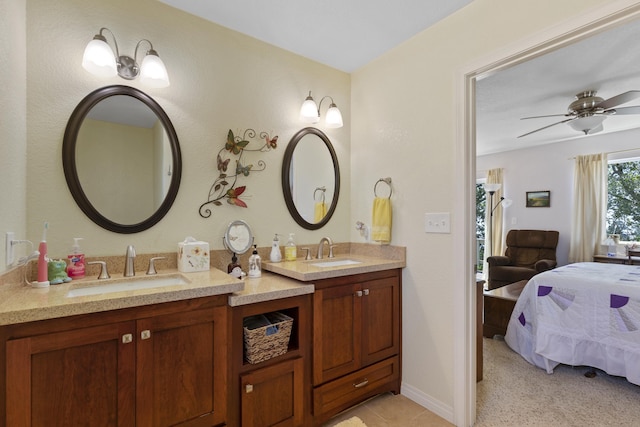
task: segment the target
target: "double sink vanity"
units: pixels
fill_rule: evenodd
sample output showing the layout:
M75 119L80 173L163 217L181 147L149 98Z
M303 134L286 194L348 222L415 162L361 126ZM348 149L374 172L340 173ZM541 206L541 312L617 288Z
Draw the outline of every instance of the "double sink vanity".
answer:
M401 331L401 270L405 265L405 250L400 247L345 243L346 251L332 258L273 263L263 262L263 277L239 280L215 268L205 272L179 273L171 262L151 277L138 270L135 277L112 274L112 278L97 280L95 276L43 289L31 288L23 283L6 283L0 286L0 336L2 340L0 386L4 417L0 426L51 425L180 426L319 426L336 414L378 393L400 391ZM248 317L277 311L294 319L287 353L252 365L243 356L243 321Z

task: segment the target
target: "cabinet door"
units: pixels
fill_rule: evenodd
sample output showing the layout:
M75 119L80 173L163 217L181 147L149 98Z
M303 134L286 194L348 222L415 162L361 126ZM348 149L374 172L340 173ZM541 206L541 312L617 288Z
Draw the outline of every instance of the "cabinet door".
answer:
M400 343L399 285L396 278L382 278L361 283L362 293L362 313L363 317L362 326L362 366L367 366L381 360L399 353Z
M180 313L171 314L138 320L138 346L136 403L137 407L137 426L213 426L224 422L226 413L226 306Z
M135 322L123 322L102 326L92 327L7 341L6 345L7 369L7 401L7 427L88 425L95 426L117 426L126 427L135 425L135 406L132 398L135 388Z
M297 358L292 360L284 361L275 365L253 371L241 376L241 410L243 427L293 427L303 425L304 417L304 367L302 358Z
M313 365L314 385L318 385L351 372L359 368L361 357L361 336L360 331L361 315L361 297L357 296L356 286L351 285L344 285L318 290L314 293L314 319L313 323L314 331L313 335L314 345Z

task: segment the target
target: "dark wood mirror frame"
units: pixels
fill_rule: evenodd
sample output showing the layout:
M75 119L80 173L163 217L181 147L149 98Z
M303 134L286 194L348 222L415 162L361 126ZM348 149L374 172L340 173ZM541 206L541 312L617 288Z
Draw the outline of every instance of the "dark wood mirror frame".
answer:
M284 198L288 209L294 220L302 227L309 230L316 230L326 225L331 218L337 206L340 188L340 174L338 161L336 153L328 137L321 130L312 127L308 127L302 129L295 134L290 141L284 154L282 170L282 186ZM303 137L310 134L315 135L321 139L329 151L333 163L335 184L333 198L325 216L322 220L316 223L309 222L301 216L294 202L291 192L291 182L290 178L292 158L296 147Z
M120 85L114 85L97 89L85 97L76 107L71 115L64 134L62 153L63 168L68 187L78 206L92 221L101 227L114 232L128 234L144 231L159 222L167 213L171 207L177 195L181 178L181 153L176 132L168 116L162 108L155 100L145 93L132 87ZM121 224L111 221L96 210L87 197L81 186L76 165L76 144L80 128L89 111L99 102L109 97L117 95L127 95L139 100L152 110L161 122L169 140L173 164L173 168L170 185L164 200L157 210L147 219L135 224Z

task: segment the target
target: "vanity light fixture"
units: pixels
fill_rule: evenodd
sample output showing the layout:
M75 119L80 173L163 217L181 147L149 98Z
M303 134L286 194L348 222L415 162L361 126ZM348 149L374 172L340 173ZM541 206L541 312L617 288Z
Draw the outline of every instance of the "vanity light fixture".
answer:
M170 83L165 65L153 48L152 43L146 39L140 40L136 46L134 56L120 55L114 34L108 28L103 27L86 46L83 57L82 66L88 71L97 76L104 77L112 77L117 75L127 80L133 80L139 76L142 84L152 87L159 88L168 87ZM149 43L149 47L139 67L137 61L137 55L138 49L143 42ZM107 31L111 34L116 51L115 55L102 32Z
M326 96L322 98L318 106L311 95L311 90L309 94L302 105L300 112L301 120L307 123L318 123L320 120L320 108L324 99L329 98L331 102L325 118L325 125L329 128L339 128L343 126L342 114L330 96Z

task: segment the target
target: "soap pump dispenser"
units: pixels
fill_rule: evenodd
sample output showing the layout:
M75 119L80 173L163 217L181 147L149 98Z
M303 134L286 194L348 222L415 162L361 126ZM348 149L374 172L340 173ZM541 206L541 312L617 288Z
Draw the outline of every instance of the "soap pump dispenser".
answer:
M278 234L275 234L272 244L272 246L270 256L270 261L273 262L280 262L282 259L282 255L280 249L279 243Z
M290 233L289 238L285 247L285 261L295 261L297 257L297 246L294 241L294 233Z
M254 245L253 252L249 259L249 267L248 278L256 278L261 277L261 258L257 251L257 245Z

